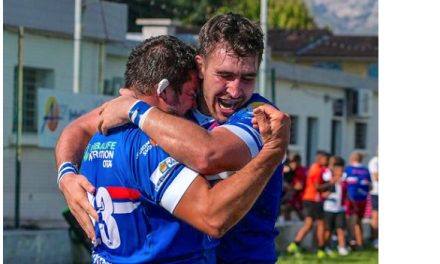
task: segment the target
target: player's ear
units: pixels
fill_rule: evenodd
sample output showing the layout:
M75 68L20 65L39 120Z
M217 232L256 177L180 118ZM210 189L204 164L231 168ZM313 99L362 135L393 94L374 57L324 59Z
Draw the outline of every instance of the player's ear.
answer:
M204 79L205 63L205 59L204 57L200 55L196 55L195 58L196 63L198 71L198 76L200 80Z
M157 96L160 98L166 103L168 103L170 98L170 90L169 92L170 88L169 90L168 88L164 90Z

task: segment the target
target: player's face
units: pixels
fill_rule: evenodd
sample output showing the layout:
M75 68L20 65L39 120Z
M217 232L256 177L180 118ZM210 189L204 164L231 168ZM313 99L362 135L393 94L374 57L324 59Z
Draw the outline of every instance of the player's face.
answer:
M339 179L342 178L343 172L344 172L344 168L340 166L334 166L332 171L333 173L333 177L335 177L335 179Z
M172 103L173 112L178 115L182 116L191 108L196 106L195 99L195 95L200 83L196 72L194 72L190 74L191 76L190 80L184 83L182 87L182 91L181 95L177 96L176 100Z
M196 60L199 66L199 75L203 82L202 90L203 94L204 102L201 102L202 111L209 112L211 116L221 123L226 122L229 117L239 108L250 99L254 91L258 68L258 61L257 56L251 57L238 57L228 51L223 47L219 47L205 57L197 56Z
M328 166L329 158L327 156L323 155L319 155L318 158L318 163L322 166Z

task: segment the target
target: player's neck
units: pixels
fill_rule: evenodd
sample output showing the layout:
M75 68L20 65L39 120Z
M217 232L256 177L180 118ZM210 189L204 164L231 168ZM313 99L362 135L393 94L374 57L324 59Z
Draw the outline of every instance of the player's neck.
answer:
M159 101L157 96L138 95L137 98L145 102L151 106L153 106L161 108L159 104Z

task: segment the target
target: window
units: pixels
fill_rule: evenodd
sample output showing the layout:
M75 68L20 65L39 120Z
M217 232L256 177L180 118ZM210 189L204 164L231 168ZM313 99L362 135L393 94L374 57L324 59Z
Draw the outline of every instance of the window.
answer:
M306 145L307 157L306 161L307 166L309 166L314 162L314 158L317 150L318 150L318 120L317 118L309 117L307 120L307 141Z
M290 115L291 124L290 131L290 139L289 144L293 145L297 144L297 140L298 122L298 117L296 116Z
M367 132L367 124L365 123L356 123L355 126L355 149L364 149L366 148Z
M332 120L331 135L331 152L333 155L337 155L341 156L342 154L341 148L342 146L342 128L341 121L337 120Z
M54 84L54 70L41 69L29 67L24 67L23 72L23 106L22 110L23 114L23 132L37 133L37 114L38 109L37 104L37 92L38 88L53 88ZM18 91L18 84L17 80L18 74L18 67L15 67L14 76L14 105L16 106ZM14 110L13 132L17 132L17 122L18 124L17 110Z
M112 79L108 79L104 80L104 89L103 94L112 96L117 95L120 88L124 87L124 78L118 77L113 77Z

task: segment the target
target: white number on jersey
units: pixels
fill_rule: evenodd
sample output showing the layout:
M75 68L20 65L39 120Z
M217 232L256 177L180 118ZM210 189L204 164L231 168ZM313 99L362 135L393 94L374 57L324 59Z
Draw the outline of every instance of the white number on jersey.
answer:
M117 249L120 245L120 237L118 227L116 221L112 215L114 211L113 201L112 201L109 193L106 188L102 187L97 189L96 198L97 212L102 215L102 219L103 223L101 222L98 223L99 228L103 243L110 249Z

